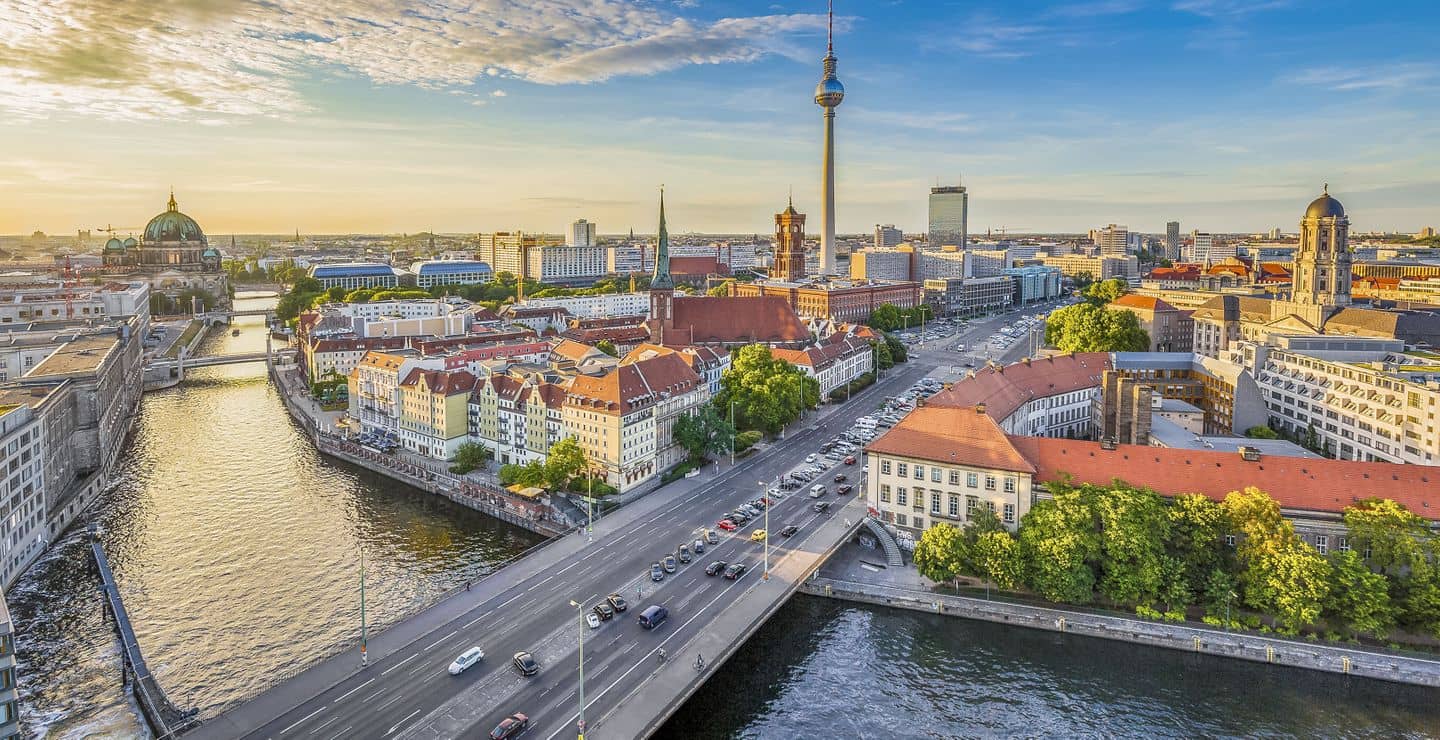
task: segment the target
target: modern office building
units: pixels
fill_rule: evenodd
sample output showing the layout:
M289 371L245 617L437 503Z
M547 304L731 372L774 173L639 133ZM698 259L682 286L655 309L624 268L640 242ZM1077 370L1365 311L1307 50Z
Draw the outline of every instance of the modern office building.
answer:
M478 235L478 254L481 260L487 262L496 273L505 272L514 275L539 279L527 272L529 261L527 257L529 251L542 247L563 245L565 241L564 237L545 234L528 234L520 231L483 233Z
M1094 239L1096 248L1101 255L1125 255L1129 253L1129 245L1130 233L1127 226L1112 223L1094 232Z
M937 314L945 316L974 316L1010 308L1013 304L1016 292L1014 280L1008 276L934 279L923 281L924 301L936 309Z
M1191 233L1192 241L1192 249L1190 261L1199 264L1216 263L1236 256L1236 244L1212 234L1196 230Z
M1138 258L1134 255L1111 255L1089 256L1081 254L1063 254L1061 255L1046 255L1037 257L1043 265L1058 267L1066 277L1074 278L1084 273L1096 281L1114 278L1124 278L1139 277Z
M649 295L643 292L629 292L557 298L526 299L518 305L528 308L552 308L563 309L571 316L579 318L598 318L612 316L647 316L649 309Z
M1177 221L1169 221L1166 227L1165 258L1178 262L1181 258L1180 245L1180 223Z
M579 219L571 224L570 231L570 246L585 247L591 247L597 245L596 232L596 224L590 222L585 219Z
M1015 304L1021 305L1054 299L1061 295L1062 285L1062 273L1057 267L1038 265L1028 266L1007 268L1001 271L1002 275L1010 277L1015 282Z
M426 289L441 285L466 285L490 282L493 278L493 272L487 263L473 260L433 260L412 262L411 271L415 277L417 287Z
M323 288L341 287L352 290L356 289L395 288L400 284L399 273L389 265L378 263L360 263L334 263L313 265L309 271L309 276L317 280Z
M968 195L965 185L938 186L931 189L929 197L928 210L929 217L927 239L931 246L953 245L963 249L967 247L968 231Z
M525 277L545 283L572 284L589 284L607 273L607 255L604 247L598 245L582 246L560 245L550 245L526 249L526 264Z
M892 224L886 225L877 224L875 228L873 246L878 249L882 249L897 246L904 241L904 237L903 232Z

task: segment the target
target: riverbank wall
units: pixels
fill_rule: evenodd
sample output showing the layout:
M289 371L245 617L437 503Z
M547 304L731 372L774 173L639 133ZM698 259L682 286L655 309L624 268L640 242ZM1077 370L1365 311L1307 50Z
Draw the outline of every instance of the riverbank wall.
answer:
M303 428L307 436L321 453L396 480L431 494L442 496L457 504L543 536L551 538L562 536L572 529L568 523L558 518L550 508L512 495L508 492L413 465L342 439L319 427L300 399L295 398L294 388L281 375L284 370L272 363L269 368L270 378L292 419Z
M1230 632L1100 614L933 593L921 590L821 577L806 580L799 592L817 596L1079 635L1185 651L1408 684L1440 688L1440 660L1386 653L1237 632Z

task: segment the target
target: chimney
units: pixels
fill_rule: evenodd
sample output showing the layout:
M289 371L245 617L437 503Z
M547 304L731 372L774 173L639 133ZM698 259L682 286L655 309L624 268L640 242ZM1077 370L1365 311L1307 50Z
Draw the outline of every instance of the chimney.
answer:
M975 405L975 412L979 415L986 415L986 403L980 403Z

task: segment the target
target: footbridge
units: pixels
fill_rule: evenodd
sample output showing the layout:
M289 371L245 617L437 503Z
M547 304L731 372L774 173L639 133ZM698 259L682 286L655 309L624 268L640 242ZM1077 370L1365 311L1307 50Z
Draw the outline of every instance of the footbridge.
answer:
M419 613L369 638L363 660L357 623L355 643L345 651L306 667L275 666L276 684L258 696L202 723L191 735L203 738L403 738L407 740L483 736L510 713L521 712L531 718L527 738L553 740L583 731L588 738L634 738L651 736L818 568L833 551L858 533L868 516L865 500L854 494L813 499L795 492L777 499L765 515L734 532L716 531L717 541L658 581L651 580L650 566L695 539L741 503L755 498L835 432L845 429L878 398L904 387L925 373L926 366L911 363L799 431L755 453L738 466L669 484L596 522L592 538L581 532L561 537ZM584 617L611 593L625 600L628 609L592 628ZM460 675L449 675L449 662L472 646L480 646L486 658ZM669 619L653 629L641 629L636 616L650 606L665 606ZM510 664L512 654L528 651L540 665L540 673L526 678ZM745 564L747 571L734 580L705 572L716 561ZM827 473L860 473L859 468L841 465ZM797 528L791 537L778 534L789 525Z
M223 325L231 323L235 317L257 316L265 317L267 324L274 321L275 313L274 309L250 309L248 310L215 310L196 314L195 318L204 322L208 325Z

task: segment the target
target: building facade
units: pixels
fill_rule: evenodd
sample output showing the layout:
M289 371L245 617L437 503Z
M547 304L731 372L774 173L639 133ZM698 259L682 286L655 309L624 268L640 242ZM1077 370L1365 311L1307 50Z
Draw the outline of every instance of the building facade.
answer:
M417 287L424 289L442 285L467 285L487 283L493 280L494 274L488 263L472 260L433 260L412 263L411 270L415 277Z
M1124 310L1136 315L1141 328L1145 331L1149 339L1149 352L1191 352L1194 329L1191 312L1179 309L1160 299L1136 294L1127 294L1109 304L1108 308L1115 310Z
M904 236L903 232L892 224L883 225L877 224L875 227L873 246L877 249L883 249L897 246L904 241Z
M313 265L309 270L309 276L317 280L323 288L341 287L348 290L394 288L400 285L400 277L397 271L391 266L379 263L331 263Z
M931 188L928 204L928 225L927 240L933 246L954 245L962 249L966 248L968 239L968 193L966 187L962 185L954 186L939 186Z
M452 460L460 445L465 442L468 434L468 402L475 383L475 376L463 370L426 370L417 368L410 371L406 378L399 383L398 403L399 409L399 437L404 447L413 452L440 460Z
M592 247L597 245L596 224L583 219L579 219L571 224L569 245L579 247Z

